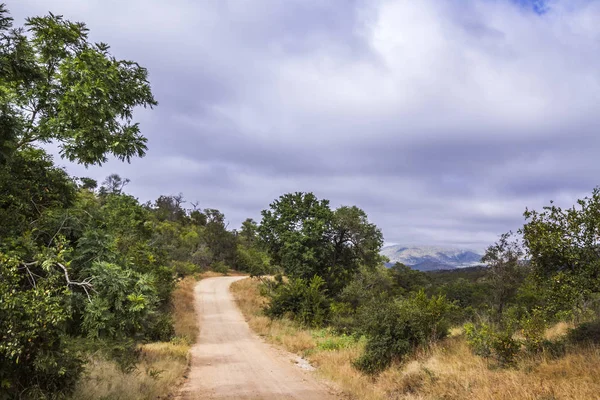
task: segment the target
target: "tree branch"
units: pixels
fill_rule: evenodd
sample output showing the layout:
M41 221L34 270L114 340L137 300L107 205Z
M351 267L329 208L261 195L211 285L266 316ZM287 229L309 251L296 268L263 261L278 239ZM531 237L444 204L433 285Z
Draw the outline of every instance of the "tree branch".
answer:
M78 286L82 288L85 292L87 296L89 301L91 302L91 297L89 294L88 290L90 290L95 291L91 282L93 279L93 277L87 278L80 282L75 281L71 281L69 277L67 268L62 264L58 262L57 261L57 265L63 270L68 287L69 286Z

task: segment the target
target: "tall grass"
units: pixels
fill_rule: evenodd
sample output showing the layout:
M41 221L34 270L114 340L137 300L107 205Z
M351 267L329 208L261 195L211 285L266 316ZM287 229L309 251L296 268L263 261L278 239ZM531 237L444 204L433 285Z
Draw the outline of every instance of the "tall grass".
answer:
M260 294L258 280L246 279L233 284L232 289L239 306L252 328L269 342L282 346L287 350L304 355L316 367L319 374L337 384L350 398L363 400L397 399L415 400L432 399L515 400L600 399L600 348L591 346L573 348L563 357L556 359L540 357L523 357L515 368L501 369L481 358L472 354L460 329L455 329L450 337L431 347L416 354L405 363L392 366L375 378L365 376L352 367L351 362L362 353L363 343L336 337L331 331L303 329L287 320L271 321L260 313L265 300ZM553 338L563 336L569 327L565 324L559 324L548 330L547 336ZM343 344L330 345L338 342Z

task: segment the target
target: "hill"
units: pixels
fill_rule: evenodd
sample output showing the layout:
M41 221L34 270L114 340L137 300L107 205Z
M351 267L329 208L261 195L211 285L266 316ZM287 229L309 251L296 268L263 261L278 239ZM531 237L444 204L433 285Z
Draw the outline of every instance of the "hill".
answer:
M481 261L482 255L474 251L467 249L438 247L434 246L411 246L394 245L385 247L381 250L381 254L389 258L391 264L398 262L403 263L417 270L426 271L461 268L481 265Z

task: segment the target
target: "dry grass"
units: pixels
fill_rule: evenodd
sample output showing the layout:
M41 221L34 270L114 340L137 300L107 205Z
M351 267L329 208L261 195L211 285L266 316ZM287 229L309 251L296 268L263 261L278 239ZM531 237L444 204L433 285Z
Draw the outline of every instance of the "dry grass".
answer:
M350 398L364 400L394 399L415 400L435 399L512 400L553 400L558 399L579 400L600 398L600 348L594 347L573 349L565 356L559 359L529 358L521 360L516 368L510 369L497 368L484 359L473 355L468 347L460 329L453 330L450 337L429 349L418 354L404 364L392 366L376 378L365 376L352 367L352 363L362 352L362 343L355 342L336 350L324 350L321 345L326 341L334 339L330 331L303 330L289 321L270 321L259 312L265 299L260 296L257 280L246 279L235 283L231 288L241 309L252 328L270 342L281 345L287 350L305 355L312 364L318 367L319 374L337 384ZM567 324L558 324L547 331L547 338L554 338L564 335L569 327Z
M166 398L170 396L181 382L188 368L190 346L196 341L198 333L197 319L194 304L194 287L199 279L224 275L209 271L195 277L188 277L178 282L172 296L172 301L174 324L176 339L171 342L161 342L145 344L140 346L141 354L140 361L134 371L129 373L123 373L114 362L98 358L92 358L87 365L85 376L78 384L72 398L84 400L100 399L107 400L136 400Z
M180 381L187 368L189 346L185 344L163 343L152 343L141 346L142 353L140 362L135 371L128 373L124 373L112 362L100 359L92 359L87 366L87 374L79 383L72 399L91 400L103 399L108 400L134 400L166 398Z
M172 295L172 300L174 327L176 336L184 338L188 344L193 344L196 340L198 333L197 321L194 304L194 288L197 282L195 278L191 276L179 281Z

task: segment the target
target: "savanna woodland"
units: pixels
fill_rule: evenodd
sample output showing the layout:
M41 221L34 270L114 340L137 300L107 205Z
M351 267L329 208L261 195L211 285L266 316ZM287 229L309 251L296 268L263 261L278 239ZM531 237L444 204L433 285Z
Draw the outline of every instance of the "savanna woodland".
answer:
M329 202L310 193L285 193L262 212L260 223L247 219L239 229L230 229L222 212L185 201L182 195L165 195L144 204L126 192L129 180L113 173L99 183L90 178L70 176L46 150L51 142L64 159L86 165L101 165L112 157L128 162L145 155L148 143L134 117L135 109L159 105L152 94L147 70L135 62L113 58L107 44L89 42L86 24L68 21L57 14L30 18L16 27L6 7L0 5L0 399L120 398L154 398L169 394L184 373L196 329L191 299L194 282L209 271L224 274L234 270L254 276L235 284L233 289L251 326L268 339L306 356L329 378L340 383L343 392L354 398L592 398L600 391L600 189L567 210L551 205L540 211L526 210L524 226L518 232L506 234L487 250L482 266L454 271L419 272L399 263L389 266L380 254L384 235L357 206L330 207ZM127 386L136 388L127 397Z

